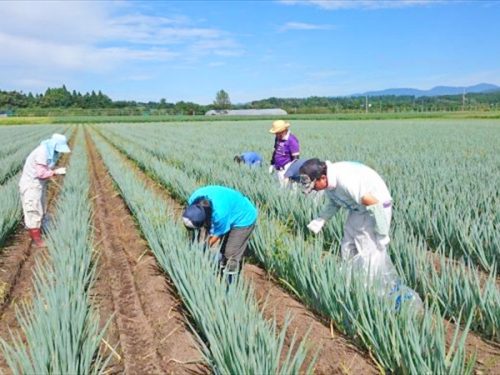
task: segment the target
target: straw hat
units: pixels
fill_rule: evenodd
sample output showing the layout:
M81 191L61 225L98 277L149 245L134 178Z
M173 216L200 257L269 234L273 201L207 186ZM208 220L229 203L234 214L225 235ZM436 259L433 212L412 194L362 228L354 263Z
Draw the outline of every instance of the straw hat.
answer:
M272 128L268 131L271 133L275 134L285 130L290 127L290 123L283 120L277 120L272 123Z

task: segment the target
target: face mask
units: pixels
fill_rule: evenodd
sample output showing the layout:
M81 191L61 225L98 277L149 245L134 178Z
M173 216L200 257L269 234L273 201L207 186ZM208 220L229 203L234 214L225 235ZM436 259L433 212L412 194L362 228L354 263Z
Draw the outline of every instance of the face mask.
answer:
M311 180L311 178L307 175L303 174L299 176L299 181L302 186L302 190L304 194L308 194L314 189L315 185L316 179Z

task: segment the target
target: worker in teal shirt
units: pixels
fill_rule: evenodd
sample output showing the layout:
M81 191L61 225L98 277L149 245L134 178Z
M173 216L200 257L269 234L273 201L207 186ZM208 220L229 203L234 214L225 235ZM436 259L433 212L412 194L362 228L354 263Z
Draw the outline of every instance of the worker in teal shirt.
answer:
M220 262L221 272L228 276L229 282L241 270L241 261L245 253L250 236L254 229L257 217L257 210L250 200L238 191L222 186L206 186L196 190L188 199L188 205L183 214L184 225L189 229L206 229L209 234L207 241L209 246L214 246L222 240L221 249L222 258Z

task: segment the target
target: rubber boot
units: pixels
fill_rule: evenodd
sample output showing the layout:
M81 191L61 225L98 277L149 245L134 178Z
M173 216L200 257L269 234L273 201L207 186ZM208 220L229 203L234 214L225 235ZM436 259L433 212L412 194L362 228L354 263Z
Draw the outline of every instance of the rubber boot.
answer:
M41 235L41 229L39 228L35 228L31 229L28 229L29 234L35 246L40 248L42 247L46 247L45 243L42 238Z

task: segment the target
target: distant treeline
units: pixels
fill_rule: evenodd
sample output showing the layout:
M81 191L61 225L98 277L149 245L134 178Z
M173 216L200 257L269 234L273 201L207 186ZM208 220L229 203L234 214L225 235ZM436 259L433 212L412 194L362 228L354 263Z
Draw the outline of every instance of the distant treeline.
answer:
M360 113L368 111L374 113L416 112L457 111L483 111L500 110L500 90L499 92L466 94L465 97L461 95L452 95L432 97L398 96L384 95L386 96L328 97L291 98L270 98L237 105L231 105L232 109L253 109L282 108L290 114L301 114ZM0 112L18 116L96 115L201 115L210 109L214 109L214 105L200 105L195 103L181 101L174 103L170 103L163 99L158 102L114 101L100 91L83 94L74 90L70 91L64 86L60 88L49 88L42 94L36 94L13 91L0 91Z

